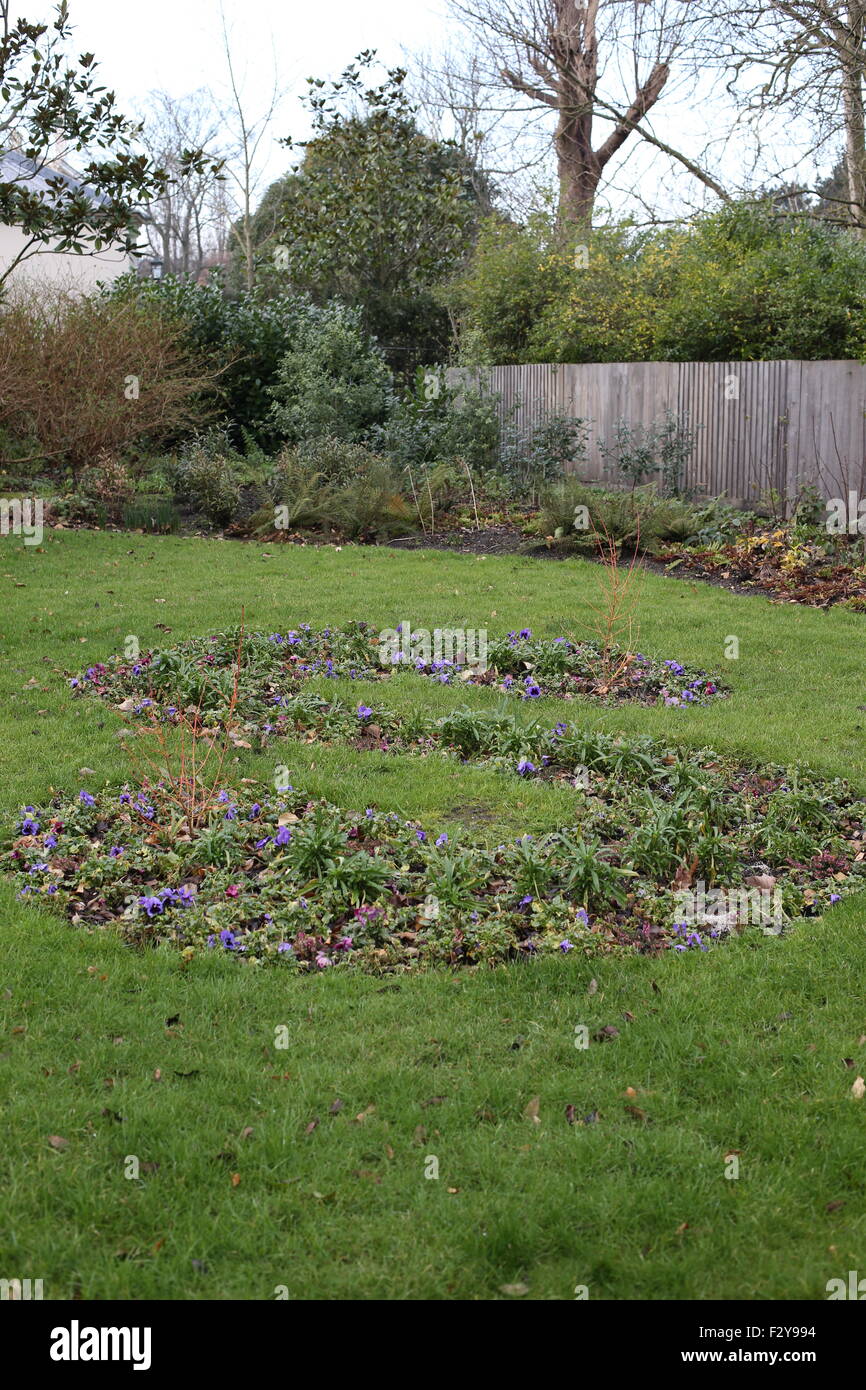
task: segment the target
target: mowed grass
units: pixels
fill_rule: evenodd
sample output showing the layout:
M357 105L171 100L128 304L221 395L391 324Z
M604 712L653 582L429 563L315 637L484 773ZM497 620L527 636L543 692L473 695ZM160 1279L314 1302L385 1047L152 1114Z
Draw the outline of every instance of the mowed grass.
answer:
M378 978L337 971L302 980L212 957L183 966L176 955L134 952L108 933L85 933L22 905L1 885L0 1070L4 1124L0 1277L43 1278L46 1298L271 1299L282 1285L292 1298L503 1299L502 1286L526 1285L528 1298L571 1299L578 1284L602 1299L824 1299L826 1281L865 1266L864 1102L852 1099L852 1081L866 1071L865 898L853 899L786 938L746 938L704 955L538 962L485 972ZM61 788L117 783L130 775L112 710L71 696L61 673L99 660L134 633L145 648L238 621L269 631L364 617L377 626L467 626L584 634L599 578L594 565L359 549L322 550L81 533L50 533L42 551L2 541L0 785L5 811ZM534 701L532 712L661 736L845 775L864 788L862 618L743 599L704 586L647 576L640 613L640 648L717 671L736 688L732 699L701 711L605 708ZM490 772L285 744L233 763L229 776L271 777L275 761L287 763L296 783L351 808L374 804L429 823L493 836L569 823L569 793L509 782ZM406 676L372 689L395 708L496 702L490 691L453 691ZM615 1026L619 1036L575 1048L575 1027ZM728 637L739 637L740 660L724 661Z

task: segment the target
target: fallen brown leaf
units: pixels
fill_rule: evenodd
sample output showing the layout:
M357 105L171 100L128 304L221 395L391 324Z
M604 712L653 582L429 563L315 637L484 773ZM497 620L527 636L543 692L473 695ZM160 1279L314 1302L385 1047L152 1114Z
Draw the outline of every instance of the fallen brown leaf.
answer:
M612 1040L619 1036L619 1031L614 1025L606 1025L593 1035L594 1041L601 1042Z
M746 885L770 892L776 887L776 878L772 875L759 874L748 877L745 880Z

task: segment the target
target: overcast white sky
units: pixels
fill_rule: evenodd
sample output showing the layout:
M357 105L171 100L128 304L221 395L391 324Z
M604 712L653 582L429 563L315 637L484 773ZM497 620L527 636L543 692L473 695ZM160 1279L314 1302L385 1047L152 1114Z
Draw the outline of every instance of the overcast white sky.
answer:
M275 62L279 82L290 89L280 130L274 134L304 135L304 113L295 95L304 88L306 77L336 76L363 49L375 48L387 64L400 63L403 49L421 50L437 46L445 24L441 8L430 0L273 0L224 0L224 11L231 38L233 54L251 106L271 92ZM150 0L135 6L119 0L70 0L70 16L75 32L77 50L95 52L103 81L116 91L123 105L138 109L153 89L162 88L178 97L202 87L225 91L226 79L220 0ZM54 8L47 0L22 0L28 19L48 20Z
M454 43L455 31L443 0L253 0L224 0L223 4L247 111L253 116L267 104L275 73L287 93L265 148L264 176L260 191L291 164L291 155L277 143L284 134L302 139L309 131L299 97L308 76L334 77L363 49L374 48L386 64L405 62L407 53L434 52ZM150 92L161 87L177 98L203 87L226 96L226 71L222 40L220 0L150 0L134 7L119 0L69 0L77 52L92 51L99 61L102 82L116 91L121 107L131 114L140 112ZM665 213L680 211L684 203L703 201L703 190L679 170L673 176L669 166L640 141L630 140L620 160L609 196L614 212L640 209L630 194L635 190ZM705 86L703 93L688 92L683 100L669 91L656 109L653 120L657 134L697 155L716 116L714 88ZM29 20L48 20L53 8L48 0L20 0ZM736 148L727 172L736 184L738 176Z
M401 45L423 48L434 43L444 24L438 6L425 0L328 0L327 4L306 0L225 0L224 9L237 51L244 57L252 87L270 77L276 52L280 74L289 81L338 71L363 48L377 47L388 60L399 60ZM162 87L179 94L210 84L223 71L220 0L150 0L135 6L114 0L70 0L70 14L82 51L93 51L118 93L129 100L143 99L151 88ZM47 19L54 8L44 0L22 0L21 7L30 19Z

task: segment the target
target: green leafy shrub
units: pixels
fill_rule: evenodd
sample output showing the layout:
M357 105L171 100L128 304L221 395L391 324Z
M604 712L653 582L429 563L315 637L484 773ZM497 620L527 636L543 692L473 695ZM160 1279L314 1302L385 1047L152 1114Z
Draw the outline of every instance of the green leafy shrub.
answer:
M378 337L394 370L410 374L417 363L439 359L449 347L450 323L437 289L462 261L472 244L480 211L490 206L490 182L468 151L452 140L432 138L418 127L415 107L406 90L406 71L392 68L377 76L370 69L374 54L364 53L333 82L312 82L305 102L311 112L312 138L297 145L298 167L269 188L253 221L253 235L260 248L260 274L306 291L317 305L337 300L360 309L366 326Z
M206 286L169 276L159 280L142 280L134 274L121 276L103 293L109 299L122 298L153 305L180 327L188 347L206 360L216 374L215 395L226 418L233 443L248 450L255 447L273 450L282 440L270 417L271 391L277 380L279 367L310 311L307 301L300 295L273 291L266 297L253 292L228 299L217 275Z
M77 491L72 491L50 499L49 506L49 515L55 519L101 528L107 525L109 519L107 507L103 502Z
M580 233L583 255L550 213L535 213L520 227L492 219L485 224L467 269L448 289L451 307L458 319L463 360L484 363L695 361L863 359L866 354L866 246L851 232L814 218L785 216L775 207L748 199L667 229L639 230L625 222Z
M443 368L433 367L417 370L412 388L394 406L376 439L376 447L399 468L422 469L441 462L482 470L495 466L498 459L501 433L497 397L471 386L455 386L447 384Z
M640 542L641 548L651 550L664 542L687 540L698 532L704 514L678 499L661 497L651 488L628 491L608 491L571 479L567 479L546 490L542 496L540 517L543 533L564 550L596 549L599 536L609 535L616 544L630 546Z
M300 327L294 343L281 362L271 394L273 399L271 418L276 429L291 444L325 435L356 442L368 438L375 426L383 424L393 404L393 383L391 373L373 339L363 330L360 312L334 304L312 311Z
M686 469L694 449L695 435L689 426L688 415L681 419L668 407L662 416L647 426L630 424L622 418L616 423L613 445L600 442L600 450L607 466L617 480L623 480L633 487L651 481L656 482L667 495L677 496L681 493Z
M400 492L398 476L387 462L362 446L341 439L321 438L282 451L266 476L275 507L253 518L253 529L260 534L271 533L275 528L287 531L310 529L332 531L351 539L369 539L402 531L413 525L410 509Z
M373 455L365 446L339 437L324 435L306 440L293 448L283 449L268 474L271 487L278 486L283 496L278 500L284 500L286 486L281 474L288 460L297 460L313 473L318 475L337 487L346 487L368 468Z
M698 546L715 546L734 540L752 529L761 520L754 511L744 511L718 498L696 509L694 514L695 528L687 539Z
M549 360L543 355L535 356L530 345L534 329L549 304L561 305L567 269L550 255L554 237L550 218L536 213L525 228L492 216L484 222L466 271L449 285L448 297L459 324L460 359L468 363L494 365Z
M237 509L239 498L239 482L236 457L224 437L217 431L211 431L194 439L182 449L173 471L173 484L176 498L187 505L214 525L223 526L229 522Z
M815 219L781 216L768 205L747 202L728 206L667 237L670 271L665 293L659 296L654 311L654 351L660 359L680 361L861 358L864 351L866 249L850 232Z
M512 424L505 432L500 455L500 469L508 480L512 493L533 505L538 499L541 491L553 481L561 478L568 464L576 465L585 459L588 428L586 422L563 411L537 411L532 423L524 428Z
M592 522L592 509L598 505L599 493L597 489L575 478L565 478L544 489L540 499L540 525L544 534L573 548L582 543L589 543L591 539L583 529L576 529L575 521L578 507L586 508Z

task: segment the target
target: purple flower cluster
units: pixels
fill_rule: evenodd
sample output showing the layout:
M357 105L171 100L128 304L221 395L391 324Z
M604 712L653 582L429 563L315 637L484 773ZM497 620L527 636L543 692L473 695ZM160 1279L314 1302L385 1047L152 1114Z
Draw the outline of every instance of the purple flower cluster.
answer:
M138 896L137 904L143 909L149 919L161 914L168 908L174 906L187 907L195 903L195 891L190 885L184 885L179 889L163 888L155 894Z
M673 949L681 952L693 948L706 952L709 948L699 932L690 929L687 923L678 923L672 928L673 934L678 935L681 939L673 943ZM718 933L711 933L712 937Z

